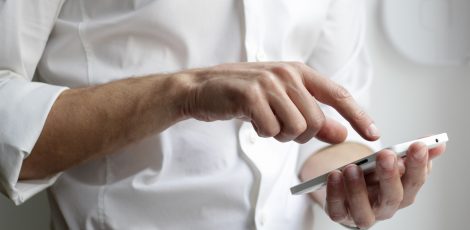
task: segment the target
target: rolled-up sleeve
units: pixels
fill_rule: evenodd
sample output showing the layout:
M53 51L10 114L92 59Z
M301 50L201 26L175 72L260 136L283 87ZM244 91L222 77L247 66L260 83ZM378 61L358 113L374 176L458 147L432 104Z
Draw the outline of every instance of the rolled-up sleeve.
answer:
M331 3L328 15L323 28L322 35L312 55L307 64L314 68L327 77L343 86L350 92L361 107L367 111L369 106L369 94L372 78L372 69L370 61L366 51L365 40L366 33L365 28L365 7L364 0L353 1L347 0L336 0ZM331 107L323 104L320 105L326 116L336 120L343 124L348 129L348 134L347 141L360 143L365 145L375 151L381 147L380 142L369 142L363 139L339 113ZM299 171L306 159L319 150L330 145L315 139L312 140L300 146L298 165Z
M62 5L64 0L46 0L42 1L32 0L6 0L0 2L0 30L2 34L0 38L0 191L12 200L15 204L19 204L50 185L54 182L57 176L31 181L18 181L23 160L30 154L42 130L48 114L58 95L67 88L32 81L36 68Z

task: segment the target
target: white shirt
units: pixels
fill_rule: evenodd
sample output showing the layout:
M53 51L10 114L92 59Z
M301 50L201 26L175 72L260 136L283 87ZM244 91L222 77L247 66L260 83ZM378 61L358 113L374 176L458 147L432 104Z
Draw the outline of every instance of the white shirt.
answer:
M305 196L292 196L288 189L299 182L297 175L304 159L327 144L314 140L300 146L294 142L284 143L258 137L250 124L235 120L206 123L191 119L178 123L161 133L131 145L103 158L85 163L53 177L35 181L17 181L22 162L30 153L44 125L48 112L59 94L68 87L81 87L105 83L122 78L208 66L229 62L254 61L302 61L343 85L352 93L363 107L367 107L368 90L372 73L364 48L364 2L355 0L201 0L197 1L177 0L69 0L7 0L0 2L0 128L0 190L18 205L40 191L49 187L53 228L61 229L311 229L312 225L311 201ZM331 108L323 106L325 113L345 123L343 119ZM349 140L366 143L349 127Z

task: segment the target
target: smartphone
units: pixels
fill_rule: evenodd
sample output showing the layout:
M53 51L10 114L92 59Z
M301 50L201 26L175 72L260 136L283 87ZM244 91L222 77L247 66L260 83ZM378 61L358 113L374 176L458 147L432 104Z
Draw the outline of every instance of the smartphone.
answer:
M430 149L448 141L447 133L443 133L441 134L435 135L411 141L385 148L394 151L397 155L397 157L405 157L408 149L413 143L418 142L422 142ZM328 173L322 175L297 185L290 188L292 195L300 195L318 190L319 189L326 185ZM337 169L341 171L345 167L350 164L355 164L362 168L365 174L369 173L375 170L376 162L376 157L378 153L377 152L368 156L347 164Z

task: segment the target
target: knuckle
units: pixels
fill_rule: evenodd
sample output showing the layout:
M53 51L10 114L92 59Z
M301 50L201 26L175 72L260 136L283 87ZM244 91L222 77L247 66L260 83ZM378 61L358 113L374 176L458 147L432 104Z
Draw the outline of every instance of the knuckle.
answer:
M419 179L421 180L414 180L409 182L408 184L408 188L413 190L416 191L418 190L424 185L425 181L424 179Z
M292 61L294 62L290 62L288 63L295 67L300 68L304 68L308 66L303 62L297 61Z
M376 216L376 220L385 220L390 219L394 216L395 212L394 210L393 212L389 212L379 215L381 216Z
M353 197L360 197L364 191L364 189L362 183L359 182L359 180L352 180L354 181L349 181L349 184L348 182L350 189L349 188L350 194L350 196Z
M411 198L405 200L401 203L401 207L404 208L409 206L415 203L415 197Z
M299 134L299 135L305 131L306 131L307 127L307 124L304 120L296 123L295 123L296 125L294 127L294 131L297 133L295 134Z
M329 216L331 220L335 222L339 222L344 220L348 217L347 216L345 213L336 211L329 211Z
M311 116L310 120L309 118L309 122L308 126L310 130L311 128L313 132L316 133L323 127L326 121L324 115L314 115L316 116Z
M308 130L306 131L294 140L298 143L303 144L304 144L308 142L308 141L314 137L313 133Z
M275 136L280 132L280 128L277 126L278 127L273 126L269 126L265 128L260 130L260 134L263 136L267 137L271 137Z
M258 86L255 84L250 84L245 87L245 88L241 93L242 100L249 105L257 105L260 101L262 97L262 91L259 86Z
M283 62L282 62L278 64L273 67L273 69L282 71L289 72L292 70L292 66L290 64Z
M275 136L275 138L277 141L285 143L286 142L290 141L290 138L289 140L288 136L281 132L280 134L279 132L279 134Z
M348 192L351 198L352 199L357 200L361 200L365 193L367 193L367 189L364 184L363 184L359 182L352 182L348 185L347 186L349 187ZM345 181L347 181L346 179Z
M290 82L295 81L298 77L298 72L290 65L286 63L281 63L272 67L271 71L278 76L284 81L286 82Z
M331 91L332 95L332 96L338 100L347 100L352 98L352 96L347 89L340 85L336 84L332 87Z
M352 177L347 173L345 173L345 184L349 191L352 197L353 196L359 196L363 193L365 188L364 182L363 180L364 180L362 172L360 172L360 176L358 177Z
M399 177L398 171L397 173L394 169L386 169L380 168L382 169L375 171L379 174L378 176L380 181L390 184L390 183L394 183L397 178L398 177Z
M401 203L403 201L402 197L393 197L395 198L391 198L387 199L383 202L385 206L392 207L398 207Z
M327 196L326 201L327 203L326 212L331 220L338 222L345 220L347 217L347 212L344 208L344 202L341 200L336 199L332 199Z
M258 80L259 84L268 88L272 88L272 86L276 84L276 78L274 74L269 71L265 70L261 70L261 71L259 74Z
M409 157L410 159L408 161L406 166L408 170L409 169L414 171L418 171L425 170L426 166L426 162L421 162L415 159L412 158L414 157Z
M406 186L405 188L411 191L417 191L423 186L425 182L425 178L420 179L408 180L407 179L405 186Z
M286 128L286 134L290 135L291 136L298 136L302 133L307 129L307 125L306 122L298 121L299 122L295 122L291 125L287 127Z
M375 222L375 217L372 215L370 215L370 216L358 218L355 222L356 226L357 226L362 229L363 228L367 229L368 228L372 226Z
M244 93L250 94L251 93L256 93L260 91L261 90L258 84L254 84L251 83L247 84L243 87L245 89Z
M364 120L367 116L367 112L366 114L365 110L361 109L359 109L355 111L353 115L353 119L355 119L357 121Z

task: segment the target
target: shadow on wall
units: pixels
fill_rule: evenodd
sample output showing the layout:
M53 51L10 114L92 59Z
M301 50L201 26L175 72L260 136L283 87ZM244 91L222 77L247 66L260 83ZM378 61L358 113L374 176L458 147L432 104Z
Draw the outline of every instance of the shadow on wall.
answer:
M383 0L380 7L381 13L382 27L389 40L398 51L405 57L413 62L426 65L437 66L457 66L470 65L470 13L470 1L466 0Z
M433 39L442 41L449 38L449 34L435 33L431 37L417 39L410 31L398 32L384 28L386 18L400 20L392 25L410 29L411 25L409 18L414 15L403 16L416 1L428 4L466 4L466 6L460 6L458 10L466 9L464 15L458 17L452 16L453 20L457 20L466 26L466 36L470 36L470 10L470 0L366 0L368 7L368 46L375 71L375 77L372 89L372 103L371 114L381 130L383 144L387 146L427 135L445 132L449 134L450 140L447 145L447 152L441 157L433 162L433 171L418 196L414 205L398 212L392 219L378 223L371 229L378 230L417 230L468 229L468 219L470 180L467 180L470 157L466 143L469 141L470 117L470 66L468 62L445 62L441 60L463 60L461 54L470 55L470 37L460 46L447 43L437 47L428 46L430 52L441 55L441 59L434 59L432 55L422 58L436 62L431 65L425 61L410 61L419 57L419 50L408 44L393 44L401 40L416 45L423 45ZM345 229L333 222L317 207L315 229L341 230ZM390 10L386 16L383 8L388 4L397 7L392 15ZM429 5L427 10L440 12L439 17L444 17L442 10ZM387 36L393 32L393 36L403 36L394 40ZM424 18L433 25L433 18ZM436 24L437 29L442 30L442 24ZM457 35L457 40L465 37Z

